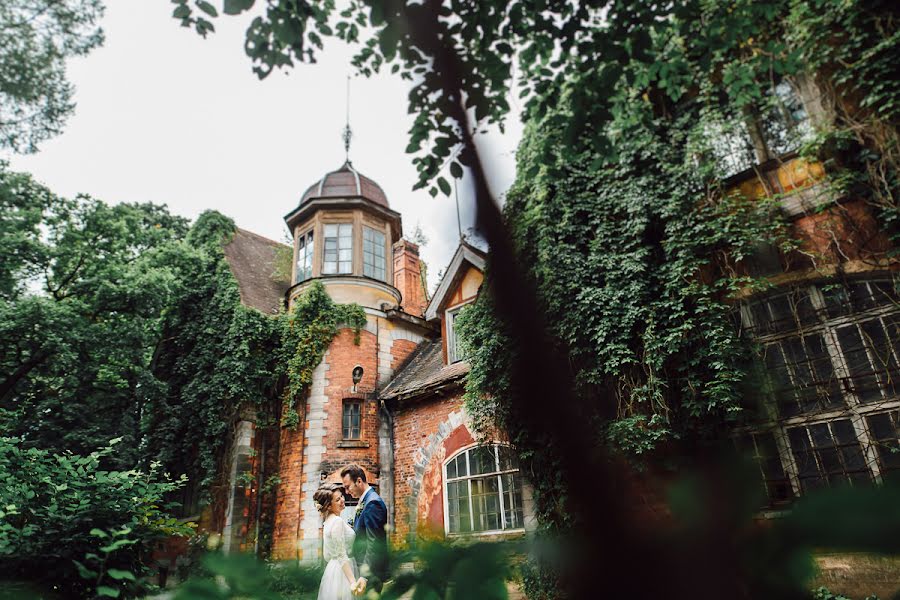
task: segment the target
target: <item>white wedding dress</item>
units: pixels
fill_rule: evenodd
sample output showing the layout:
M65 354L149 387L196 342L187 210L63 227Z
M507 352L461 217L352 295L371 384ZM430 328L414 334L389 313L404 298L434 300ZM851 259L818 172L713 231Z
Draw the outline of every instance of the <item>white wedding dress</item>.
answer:
M349 562L354 576L354 581L359 577L356 562L350 555L355 535L354 530L337 515L331 514L326 519L323 526L323 556L327 564L324 571L318 594L318 600L352 600L351 584L347 580L342 567L345 562Z

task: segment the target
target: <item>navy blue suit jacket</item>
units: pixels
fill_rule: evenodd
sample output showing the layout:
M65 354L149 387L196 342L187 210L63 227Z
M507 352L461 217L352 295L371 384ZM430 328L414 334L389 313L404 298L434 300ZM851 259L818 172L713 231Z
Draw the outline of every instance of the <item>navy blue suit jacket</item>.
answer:
M362 510L354 520L354 528L356 536L353 546L353 554L361 571L362 576L368 579L376 579L373 583L378 584L387 577L388 571L387 541L385 527L387 523L387 506L374 489L370 489L365 498Z

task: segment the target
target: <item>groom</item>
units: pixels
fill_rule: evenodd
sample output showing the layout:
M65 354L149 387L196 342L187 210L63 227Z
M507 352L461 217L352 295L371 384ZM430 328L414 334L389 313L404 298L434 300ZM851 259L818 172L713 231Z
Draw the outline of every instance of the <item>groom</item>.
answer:
M348 465L340 473L345 490L352 496L359 499L353 525L356 535L353 547L353 555L359 567L361 576L354 587L360 596L368 586L380 593L384 580L388 574L388 559L385 527L387 522L387 509L383 500L367 482L365 473L359 465Z

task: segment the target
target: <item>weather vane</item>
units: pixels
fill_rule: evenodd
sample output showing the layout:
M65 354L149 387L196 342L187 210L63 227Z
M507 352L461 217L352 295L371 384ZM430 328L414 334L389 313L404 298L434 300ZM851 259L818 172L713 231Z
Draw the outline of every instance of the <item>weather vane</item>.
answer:
M345 150L345 160L348 164L350 163L349 154L350 145L352 137L352 131L350 125L350 114L349 110L350 100L350 74L347 77L346 104L346 123L342 134Z

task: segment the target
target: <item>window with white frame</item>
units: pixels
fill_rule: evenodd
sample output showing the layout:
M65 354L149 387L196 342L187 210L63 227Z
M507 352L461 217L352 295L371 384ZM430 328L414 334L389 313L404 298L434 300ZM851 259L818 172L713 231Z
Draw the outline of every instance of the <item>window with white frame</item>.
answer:
M898 423L900 404L900 300L893 281L886 278L801 286L741 306L742 322L759 344L766 369L769 422L753 432L751 440L741 439L737 444L745 450L751 449L761 466L771 502L776 504L785 494L769 483L780 479L778 468L771 460L773 449L795 495L815 489L835 485L854 485L896 477L900 471ZM760 450L760 435L771 435L774 445L767 440Z
M751 110L739 115L705 114L704 142L717 160L722 177L728 177L749 169L755 165L781 156L797 149L812 133L809 117L795 85L786 80L782 80L769 88L761 102Z
M350 222L340 224L324 224L324 233L323 274L327 275L334 274L347 274L352 273L353 237L353 226Z
M361 438L361 401L357 400L345 400L343 404L342 425L342 435L344 440L357 440Z
M363 275L382 281L386 281L386 238L384 233L364 225L363 230Z
M301 282L312 277L313 255L314 248L313 231L311 230L298 236L297 274L297 283Z
M522 498L522 485L517 459L510 447L503 445L483 445L466 449L446 461L444 467L445 526L447 534L459 534L513 530L524 529L524 514Z
M456 321L461 311L468 305L464 305L446 311L445 314L447 349L448 365L465 359L466 355L464 345L461 345L456 326Z

